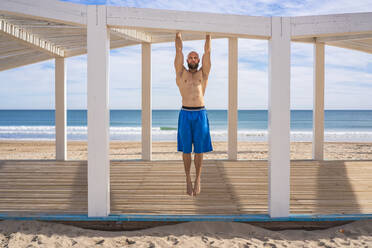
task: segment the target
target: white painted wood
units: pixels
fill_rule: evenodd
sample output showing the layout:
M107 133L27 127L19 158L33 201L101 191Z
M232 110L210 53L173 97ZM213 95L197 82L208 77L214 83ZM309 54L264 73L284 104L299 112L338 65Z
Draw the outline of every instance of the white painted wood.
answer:
M1 25L0 26L0 33L2 33L6 35L8 35L20 42L22 42L26 45L31 47L32 48L39 49L45 52L49 53L54 56L59 56L63 57L64 53L63 49L59 47L44 39L38 37L33 34L26 31L19 27L8 22L4 20L0 20Z
M36 51L29 50L28 53L21 56L11 56L4 58L0 59L0 71L2 71L22 66L35 63L52 59L52 58L54 58L47 54Z
M33 1L25 0L0 0L0 13L4 13L46 20L56 21L68 24L86 25L87 19L87 14L86 16L87 9L86 5L70 3L56 0L31 0Z
M142 113L142 159L148 161L152 159L152 135L151 131L152 125L152 108L151 97L152 93L151 88L151 43L142 43Z
M325 47L324 43L314 43L314 65L313 88L314 86L313 95L313 131L312 154L312 158L315 160L323 160L324 148L324 99L325 61Z
M207 32L212 35L219 34L234 34L243 37L260 37L264 39L268 39L270 35L270 17L250 16L226 14L220 14L184 11L165 10L138 8L134 8L113 6L107 6L107 22L110 27L135 28L138 30L157 30L170 31L175 34L176 30L194 32Z
M325 43L328 45L337 47L350 49L368 53L371 54L372 54L372 45L369 45L367 42L369 41L363 42L359 40L357 41L351 40L347 41L329 42Z
M0 5L1 19L20 28L12 34L17 36L12 43L2 42L0 49L0 54L10 55L7 59L0 58L0 71L45 60L49 57L32 52L34 50L47 51L51 57L59 56L68 57L85 54L87 50L86 45L86 5L77 4L53 0L35 0L31 2L27 0L1 0ZM110 49L117 48L152 41L150 43L173 42L175 32L180 31L184 32L183 40L203 40L206 32L212 34L214 38L222 38L237 37L257 39L269 39L271 34L271 21L269 17L217 14L185 11L162 10L108 6L108 16L109 27L116 31L111 31ZM324 42L328 45L372 53L372 46L367 38L372 35L371 12L364 13L349 13L341 14L295 17L291 17L292 35L291 40L298 42ZM16 46L24 46L14 50L13 44L25 42ZM30 53L22 53L20 49L29 49ZM0 21L0 29L4 29L6 25ZM29 39L30 35L43 38ZM190 22L190 20L198 20L198 23ZM124 28L126 31L117 31Z
M112 31L117 35L129 40L131 40L139 42L151 42L152 38L151 35L145 32L141 32L141 31L127 29L111 28L111 32Z
M66 66L64 58L55 58L55 122L56 144L56 160L60 160L63 161L67 159L67 139L66 126L67 122L66 113L67 109L66 108Z
M109 46L110 42L109 32L106 23L106 10L105 6L90 5L88 8L88 22L87 37L88 53L87 57L88 85L88 181L88 216L107 216L110 212L110 178L109 155Z
M315 42L315 38L313 37L308 37L306 38L292 38L291 41L292 42L309 43L313 44Z
M367 12L363 13L350 13L336 14L324 15L302 16L291 17L291 38L300 38L320 36L324 37L328 36L358 34L371 33L372 29L372 12Z
M169 42L174 40L174 34L170 33L160 33L144 32L136 31L135 33L129 32L122 34L115 31L121 29L110 28L110 48L113 49L127 46L136 45L143 41L147 42L156 43L160 43ZM77 36L74 32L74 38L68 36L67 34L65 38L58 37L58 42L62 43L64 46L65 57L69 57L74 56L81 55L86 53L86 48L81 40L85 32L81 31L81 37ZM186 34L182 37L184 41L189 40L203 40L205 37L205 35L195 34ZM221 35L219 36L214 36L214 39L221 38L225 38L229 35ZM75 40L76 45L71 43L71 39ZM126 29L124 30L131 31L135 31ZM54 30L50 30L51 34ZM70 48L73 44L74 48ZM155 35L154 37L151 35Z
M153 35L152 38L151 42L152 44L159 43L170 42L172 38L174 41L174 38L175 34L171 33L166 33L163 35ZM205 39L205 34L186 33L182 33L182 41L201 40ZM213 37L214 41L216 39L223 39L231 37L236 37L235 35L231 35L226 34L222 35L214 35Z
M284 217L289 215L290 179L290 26L290 21L289 17L272 17L272 36L268 43L269 57L269 86L268 109L268 136L269 190L268 200L270 217Z
M228 42L229 46L229 57L228 55L229 61L229 79L228 84L229 82L228 91L228 160L236 160L237 158L237 114L238 92L238 38L229 38Z
M118 40L114 41L110 39L110 49L114 49L129 46L138 45L138 43L134 41L126 40ZM78 48L70 49L65 51L65 57L71 57L80 55L88 53L87 52L87 48L85 47L76 47ZM112 37L111 35L110 37Z
M347 35L335 36L321 37L317 37L315 38L315 42L319 42L317 43L324 42L340 41L357 40L372 39L372 33L368 33L368 34Z
M234 15L184 11L163 10L139 8L134 8L114 6L108 6L108 22L110 26L114 26L163 29L170 30L185 30L200 32L208 31L212 33L216 33L237 34L270 37L270 17ZM325 15L301 16L291 17L292 31L292 35L296 37L304 36L316 36L320 34L334 35L336 33L356 33L371 32L372 12L366 12L362 13L349 13ZM0 12L14 14L46 20L51 20L69 24L82 25L86 25L86 5L72 3L55 0L33 0L31 5L28 0L2 0L0 3ZM197 25L188 20L200 20ZM221 23L222 30L218 28Z

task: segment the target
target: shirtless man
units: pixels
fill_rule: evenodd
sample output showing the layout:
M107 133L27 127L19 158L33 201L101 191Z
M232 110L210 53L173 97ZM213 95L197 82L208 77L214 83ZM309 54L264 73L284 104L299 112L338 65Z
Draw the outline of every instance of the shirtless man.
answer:
M201 189L200 184L201 171L203 158L203 153L212 151L213 149L211 141L208 116L204 104L204 98L203 98L208 81L208 76L211 68L210 53L211 39L210 35L206 35L206 39L204 49L204 54L202 60L202 67L198 70L199 61L200 61L198 53L192 50L187 56L188 70L184 67L184 58L182 50L182 44L181 33L177 32L175 41L176 53L174 64L176 72L176 82L182 97L182 108L179 113L177 139L177 145L178 151L183 151L183 159L186 177L187 190L187 194L191 196L195 196L200 193ZM196 176L193 187L190 174L191 160L192 142L194 145L194 160L196 172Z

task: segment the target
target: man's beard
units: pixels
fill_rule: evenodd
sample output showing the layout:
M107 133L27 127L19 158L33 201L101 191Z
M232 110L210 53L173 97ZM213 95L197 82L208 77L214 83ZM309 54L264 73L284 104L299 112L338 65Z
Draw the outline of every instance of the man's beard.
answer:
M192 64L188 63L189 70L190 69L197 69L199 64L200 63Z

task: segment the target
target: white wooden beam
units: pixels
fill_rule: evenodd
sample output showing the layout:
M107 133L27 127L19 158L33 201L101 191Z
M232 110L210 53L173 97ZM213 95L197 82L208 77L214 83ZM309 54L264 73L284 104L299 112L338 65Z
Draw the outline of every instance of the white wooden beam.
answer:
M157 43L161 43L174 41L174 38L175 34L173 34L169 35L153 36L152 39L151 43L153 44ZM201 40L205 40L205 35L203 34L204 35L196 34L198 35L193 34L186 33L182 34L182 40L184 41ZM234 35L214 35L213 37L214 41L215 39L219 39L233 37L237 37Z
M79 47L81 48L77 48L66 50L65 52L65 56L66 58L69 57L77 56L85 54L87 54L87 48L85 47Z
M10 23L5 20L0 20L0 32L7 35L8 36L32 48L35 48L42 51L50 54L54 56L58 56L63 57L64 55L64 50L51 42L48 41L44 39L40 38L33 34L17 26Z
M1 47L4 49L0 49L0 59L5 59L15 57L23 56L27 56L31 52L36 50L31 50L27 47L25 47L22 45L18 46L18 48L15 47L19 44L16 41L15 43L12 39L12 43L9 47ZM10 44L7 42L1 41L1 45L7 46L6 45L5 43Z
M315 38L313 37L309 37L305 38L292 38L291 41L292 42L309 43L315 43Z
M229 82L228 95L228 160L237 160L237 118L238 118L237 114L238 92L238 38L229 38L228 44L229 44L229 52L228 56L229 60L229 69L228 71L229 75L229 79L228 84Z
M151 35L145 32L141 32L141 31L127 29L111 28L112 33L125 39L140 42L146 42L151 43L152 39Z
M138 42L131 41L125 40L117 40L115 41L111 41L110 44L110 49L114 49L124 47L136 45L138 45ZM81 48L70 49L65 51L65 57L71 57L80 55L88 53L87 52L87 48L83 47L79 47Z
M325 44L337 47L350 49L368 53L372 54L372 45L370 45L364 42L360 41L353 41L349 40L351 41L342 41L332 42L328 42Z
M324 95L325 61L325 43L314 43L314 62L313 91L313 131L312 154L312 158L315 160L323 160L324 148Z
M290 21L289 17L272 17L272 36L268 43L269 57L269 86L268 109L268 144L269 148L268 152L269 176L269 197L268 201L269 213L271 217L285 217L289 215L290 183L290 26Z
M317 42L323 42L327 45L337 47L355 50L372 54L372 45L369 45L366 40L371 39L371 34L367 33L368 34L346 35L335 36L323 37L318 37L296 38L292 38L291 40L292 42L311 43L313 44Z
M326 43L324 42L341 41L359 40L370 39L372 39L372 30L371 33L366 34L348 35L338 36L320 37L315 37L315 42L322 43L320 42Z
M64 58L55 58L55 122L56 144L56 160L60 160L63 161L67 159L67 142L66 123L67 123L66 114L66 66Z
M372 29L372 12L367 12L363 13L348 13L338 14L324 15L302 16L291 17L291 34L292 38L319 37L335 36L355 34L371 33Z
M42 53L38 51L34 52L30 52L27 56L14 56L1 59L0 60L0 71L2 71L22 66L40 62L43 61L49 60L53 58L48 54Z
M151 132L152 124L152 110L151 105L152 107L151 100L152 96L151 91L151 43L142 43L142 160L152 160L152 136Z
M88 83L88 89L87 93L88 97L88 216L107 216L110 212L110 172L109 149L109 48L110 40L109 31L106 24L106 10L105 6L89 5L88 10L87 45L88 49L87 59Z
M164 10L140 8L135 8L112 6L107 6L107 22L110 27L135 28L138 30L147 30L172 31L170 32L183 31L201 33L209 32L211 35L220 34L234 34L243 37L256 37L267 39L270 37L270 17L250 16L226 14L219 14L198 12L184 11Z
M71 24L86 25L86 19L87 6L85 5L59 1L57 0L31 0L33 1L25 0L0 0L0 13L4 13L26 17L39 19L59 22L60 23Z

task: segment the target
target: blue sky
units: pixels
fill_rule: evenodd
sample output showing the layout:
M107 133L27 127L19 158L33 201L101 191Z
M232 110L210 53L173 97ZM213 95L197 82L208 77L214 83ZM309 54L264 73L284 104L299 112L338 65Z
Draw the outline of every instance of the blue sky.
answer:
M257 1L235 0L175 1L161 0L111 0L107 1L71 0L70 2L86 4L102 4L132 7L177 10L261 16L294 16L345 13L372 12L372 0L337 0L331 1L317 0L313 1L265 0ZM334 47L326 46L325 51L325 109L372 109L372 54ZM0 109L54 109L54 60L43 62L0 72ZM261 40L239 39L238 109L267 109L268 98L268 41ZM139 45L112 50L110 56L110 109L141 109L141 49ZM179 109L181 105L181 97L175 82L175 75L173 64L175 53L174 43L152 44L152 109ZM313 45L309 44L291 42L291 109L312 109L313 101ZM212 67L205 97L206 107L210 109L227 109L228 63L228 44L226 39L216 39L212 38ZM87 105L86 55L67 58L67 109L85 109ZM184 45L184 54L196 49L202 57L204 41L186 41Z

